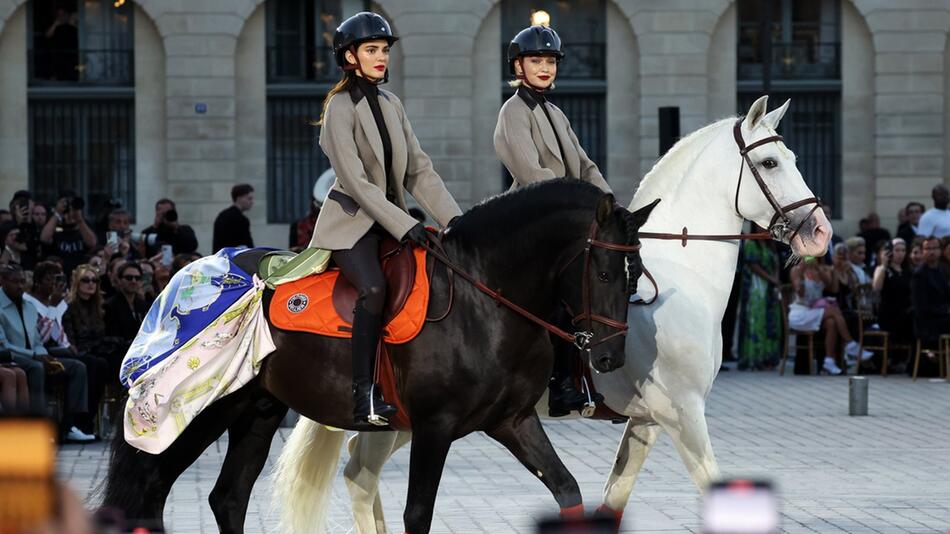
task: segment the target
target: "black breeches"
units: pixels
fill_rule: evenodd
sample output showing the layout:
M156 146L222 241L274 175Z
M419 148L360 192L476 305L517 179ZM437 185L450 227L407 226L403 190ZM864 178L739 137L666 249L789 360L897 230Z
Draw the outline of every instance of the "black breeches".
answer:
M385 301L386 285L379 259L380 232L371 230L349 250L333 251L332 258L342 273L357 290L358 295L355 307L352 328L352 338L353 376L354 382L367 382L372 380L372 369L374 362L382 324L382 314Z
M341 273L358 290L357 309L361 306L367 311L375 315L382 314L385 299L386 283L382 271L379 259L379 247L381 236L373 229L361 238L351 249L332 252L332 259L340 269Z

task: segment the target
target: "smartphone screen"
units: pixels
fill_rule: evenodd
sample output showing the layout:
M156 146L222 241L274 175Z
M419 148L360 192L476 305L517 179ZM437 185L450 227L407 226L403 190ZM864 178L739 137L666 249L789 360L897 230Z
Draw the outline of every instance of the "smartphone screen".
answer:
M162 245L161 249L162 253L161 262L163 266L167 267L171 267L173 259L173 253L171 245Z
M13 530L28 529L44 524L52 518L55 502L54 493L55 446L53 442L55 434L52 424L44 418L0 418L0 504L0 524Z
M777 497L770 482L737 479L714 483L704 497L703 506L703 534L773 534L779 531L779 517Z
M112 245L114 246L118 244L118 233L114 231L108 231L107 234L107 243L108 245Z

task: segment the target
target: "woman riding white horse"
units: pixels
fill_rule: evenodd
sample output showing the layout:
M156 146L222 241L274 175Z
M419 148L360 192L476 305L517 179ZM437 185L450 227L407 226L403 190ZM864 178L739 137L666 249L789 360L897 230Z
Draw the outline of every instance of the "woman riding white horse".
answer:
M641 252L644 265L653 272L660 291L653 306L630 306L626 352L632 356L619 371L592 376L597 390L605 395L608 407L629 417L605 488L603 510L613 512L619 520L647 454L662 430L669 432L692 478L701 491L720 475L705 421L705 401L722 361L720 325L731 288L738 255L739 240L648 240ZM734 236L740 233L745 218L769 229L775 239L789 243L797 256L824 255L833 230L795 166L796 157L774 132L789 103L767 114L767 96L756 100L743 120L727 119L708 125L678 142L643 179L629 209L636 209L658 198L663 198L641 231ZM409 440L409 433L361 433L350 441L351 458L344 472L359 533L386 532L377 491L380 469L391 454Z

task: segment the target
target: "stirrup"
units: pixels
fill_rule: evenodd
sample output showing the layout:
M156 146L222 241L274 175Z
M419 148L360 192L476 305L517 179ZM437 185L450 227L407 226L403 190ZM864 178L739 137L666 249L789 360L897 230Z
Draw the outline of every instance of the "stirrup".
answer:
M367 417L367 422L376 426L388 426L389 422L387 418L375 413L374 394L376 385L374 382L370 388L369 395L370 407L370 411Z
M580 415L585 418L590 418L595 414L596 408L596 404L591 396L589 387L585 376L581 376L582 382L582 387L587 399L583 407L580 411Z

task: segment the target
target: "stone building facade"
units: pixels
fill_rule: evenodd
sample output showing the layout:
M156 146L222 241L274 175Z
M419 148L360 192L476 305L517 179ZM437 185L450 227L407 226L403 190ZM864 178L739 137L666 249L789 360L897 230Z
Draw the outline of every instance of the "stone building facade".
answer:
M196 228L203 253L210 252L211 222L228 203L230 186L241 181L253 184L259 201L249 214L258 244L287 246L287 220L304 214L274 213L269 180L268 98L278 90L268 84L268 12L265 0L130 0L134 24L134 194L129 201L137 214L136 228L150 223L153 202L164 195L177 201L181 219ZM929 190L938 182L950 183L950 105L950 0L839 0L840 20L840 201L835 217L839 233L855 232L857 220L872 211L880 212L884 225L894 228L897 210L912 199L929 203ZM624 204L631 198L639 179L655 162L659 140L658 108L678 106L683 134L737 111L737 4L729 0L605 0L599 32L604 33L605 63L602 168ZM493 153L491 137L503 96L502 33L505 3L531 4L518 0L380 0L372 6L386 15L402 38L395 48L389 89L401 96L419 139L460 204L467 207L503 189L500 166ZM0 0L0 199L8 199L16 189L31 188L31 98L29 55L29 8L27 0ZM345 9L356 11L362 2L342 1Z

